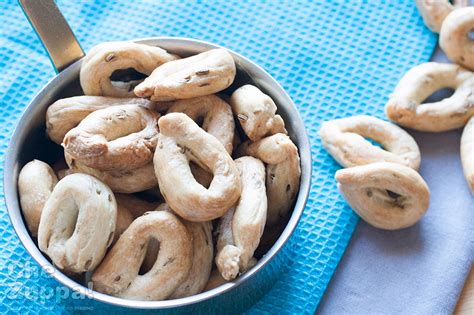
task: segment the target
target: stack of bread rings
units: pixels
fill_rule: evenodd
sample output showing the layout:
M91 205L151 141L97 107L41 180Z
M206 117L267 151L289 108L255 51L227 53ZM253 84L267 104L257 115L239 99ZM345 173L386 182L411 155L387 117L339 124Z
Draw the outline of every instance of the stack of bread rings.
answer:
M286 223L299 189L300 161L297 147L288 136L282 117L276 113L277 108L272 99L254 85L235 87L216 95L231 86L236 75L236 67L232 55L224 49L214 49L183 59L160 48L131 42L108 42L93 47L83 61L80 73L80 83L85 95L60 99L49 106L46 115L46 129L48 137L64 149L64 159L51 166L39 160L30 161L20 171L18 185L22 212L32 236L37 237L39 247L58 268L71 275L83 277L94 290L122 298L138 300L160 300L187 297L218 286L237 277L255 265L258 258L271 246ZM146 79L117 82L111 79L117 71L131 68L144 75Z
M355 116L326 122L321 125L320 136L324 146L337 162L346 168L336 172L336 179L340 191L346 200L362 219L377 228L393 230L409 227L420 220L429 207L430 192L426 183L417 172L420 164L420 152L416 142L408 133L396 125L373 117L365 116ZM467 7L468 0L456 0L453 5L447 0L432 1L428 0L414 0L426 24L432 31L440 33L440 45L450 60L458 64L446 64L429 62L415 66L402 77L385 107L387 118L404 127L427 132L441 132L465 127L461 139L461 160L470 191L474 193L474 75L474 42L469 33L474 29L474 7ZM455 90L453 95L438 102L430 103L423 102L431 95L442 88L449 88ZM379 143L382 148L369 142L366 137Z

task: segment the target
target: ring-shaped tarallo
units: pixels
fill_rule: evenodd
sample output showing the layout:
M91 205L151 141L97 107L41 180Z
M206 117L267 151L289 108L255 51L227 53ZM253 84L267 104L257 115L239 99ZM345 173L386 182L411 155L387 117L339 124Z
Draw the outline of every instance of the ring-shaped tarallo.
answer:
M396 87L385 107L385 111L388 118L400 125L417 130L432 132L439 132L451 130L463 127L474 113L474 73L454 64L445 64L433 62L427 62L414 67L403 76ZM432 94L444 88L449 88L454 90L454 94L440 101L429 103L421 103Z
M297 147L286 134L278 133L277 134L267 137L255 142L246 141L239 146L238 153L240 156L249 155L261 160L266 164L266 188L268 204L267 215L267 225L274 225L281 219L286 217L290 210L298 192L301 172L300 165L300 160Z
M131 68L145 75L149 75L159 66L167 62L178 59L178 57L168 53L161 48L127 41L120 41L118 42L104 42L93 47L84 58L81 66L80 75L80 83L85 95L100 96L125 97L134 97L133 85L129 84L125 84L121 85L113 84L110 77L117 70L123 70Z
M421 15L426 26L435 33L439 33L442 27L443 22L450 13L458 9L469 5L469 0L453 0L452 3L448 0L415 0L416 5Z
M405 228L413 225L420 220L427 210L429 206L430 193L427 184L419 174L414 170L406 166L394 163L381 162L346 168L337 171L335 177L338 183L338 188L346 200L357 214L370 224L378 228L392 230Z
M24 165L19 174L18 181L18 188L22 212L27 224L29 230L32 235L36 237L38 233L38 229L41 216L44 206L58 181L58 179L52 168L47 164L38 160L34 160Z
M40 249L49 256L55 265L68 272L79 273L93 270L101 261L105 254L107 248L112 242L116 226L117 207L115 198L110 188L94 177L84 174L71 174L60 180L54 188L43 209L38 231L38 244Z
M106 108L110 106L131 105L137 105L154 110L155 103L145 99L133 98L118 98L98 96L75 96L58 100L48 107L46 115L46 130L48 135L51 140L58 144L61 144L67 132L78 125L81 121L91 113L97 110Z
M229 104L216 95L209 95L205 96L189 99L175 101L168 111L168 113L177 112L183 112L195 121L203 119L202 128L210 134L216 137L223 145L229 154L231 154L233 149L233 142L235 127L235 123L233 117L232 110Z
M474 71L474 38L472 38L470 34L474 31L474 7L467 7L457 10L455 10L447 16L443 24L440 32L439 43L440 46L451 61L473 71Z
M150 211L133 221L108 253L92 276L92 280L95 290L104 293L119 297L136 300L162 300L168 298L188 275L192 262L192 240L186 228L175 215L166 211ZM140 268L144 259L151 239L157 240L159 244L158 256L152 268L145 274L139 275Z
M161 192L168 205L180 216L187 220L196 222L209 221L222 216L229 208L233 206L240 196L241 192L241 182L239 172L234 162L222 144L213 136L207 133L185 114L181 113L170 113L160 118L158 123L160 132L154 158L155 171ZM208 189L197 182L191 172L188 152L209 169L214 176Z
M255 86L247 84L239 88L233 92L230 98L230 103L235 114L243 130L250 140L257 141L265 137L278 133L288 134L285 128L285 124L281 116L276 114L277 107L272 99Z
M160 115L153 111L137 105L123 105L105 108L95 111L82 120L77 127L70 130L64 138L63 144L65 151L72 157L89 167L101 170L113 170L136 169L150 163L153 157L158 135L157 121Z
M323 145L333 158L340 164L345 167L349 167L367 164L377 162L390 162L402 164L417 170L420 164L420 152L418 146L415 141L406 131L394 124L374 117L364 115L360 115L324 122L321 127L319 133ZM369 138L381 144L383 148L374 145L364 138Z
M129 194L139 192L156 187L158 184L154 171L154 167L152 161L144 166L134 169L121 169L106 171L100 170L88 167L65 152L65 160L69 167L69 171L73 173L83 173L91 175L97 178L109 186L114 193L120 193Z
M219 49L214 49L189 57L169 62L159 67L147 78L134 89L135 94L139 97L148 97L153 101L168 101L180 99L185 99L208 95L217 93L227 88L233 83L236 73L236 67L232 55L226 50L221 48Z
M219 224L217 246L218 252L216 256L216 265L225 279L231 280L237 276L239 271L242 272L248 269L249 262L253 256L255 251L259 244L265 226L267 215L267 199L265 185L265 167L261 160L248 156L244 156L235 160L241 174L242 184L242 194L235 208L231 208L221 219Z

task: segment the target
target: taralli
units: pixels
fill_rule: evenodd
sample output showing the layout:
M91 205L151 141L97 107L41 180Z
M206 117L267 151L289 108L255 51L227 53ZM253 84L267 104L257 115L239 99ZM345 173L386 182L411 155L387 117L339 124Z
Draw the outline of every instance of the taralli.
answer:
M465 177L468 183L470 190L474 195L474 116L470 118L470 119L464 128L461 139L460 152L461 156L461 160L464 172Z
M383 229L392 230L405 228L413 225L420 220L428 208L430 195L429 188L421 176L414 169L395 163L380 162L371 164L347 168L337 171L335 177L338 183L338 188L346 200L358 215L367 222L375 227Z
M241 174L242 184L242 192L241 197L236 207L229 210L221 219L218 229L216 265L226 280L232 280L237 276L239 271L242 272L248 269L249 262L257 248L265 226L267 209L267 199L265 187L265 167L261 161L252 157L245 156L235 160Z
M417 170L420 164L420 152L418 146L413 138L405 131L399 127L393 124L374 117L362 115L360 116L355 116L324 122L321 127L319 133L322 143L326 149L338 163L345 167L349 167L367 164L375 162L389 162L401 164ZM364 138L369 138L381 144L383 148L377 147Z
M436 132L440 132L459 128L464 126L469 118L474 114L474 73L464 69L457 65L429 62L414 67L405 74L398 84L385 107L386 114L389 119L403 126L422 131ZM450 88L454 90L453 95L438 102L430 103L421 103L428 97L435 92L444 88Z
M187 277L186 278L169 298L174 299L190 296L202 292L209 279L213 263L214 253L214 246L212 236L212 222L191 222L183 219L182 222L185 226L190 234L193 242L193 248L192 265ZM165 203L158 205L156 210L163 211L167 211L173 213L173 210ZM144 258L146 262L148 257ZM153 253L149 256L153 257Z
M93 274L92 279L95 290L108 294L124 298L136 300L162 300L167 298L173 293L188 274L192 264L192 240L185 227L175 215L165 211L151 211L136 219L132 223L119 239ZM160 245L157 259L151 270L139 276L139 270L147 250L148 243L151 238L156 239Z
M117 208L115 197L110 189L94 177L84 174L71 174L58 182L45 205L42 213L38 231L38 244L40 249L49 256L55 265L68 272L78 273L93 270L101 261L105 254L107 248L112 242L116 226Z
M449 0L415 0L416 5L422 17L425 24L429 28L434 32L439 33L445 19L453 10L469 5L469 0L454 0L452 5Z
M58 179L53 170L48 164L38 160L33 160L25 165L21 170L18 179L18 188L22 212L27 224L29 230L32 235L36 237L38 233L38 228L42 212L45 204L58 181Z
M158 113L136 105L121 105L98 110L88 115L79 125L68 132L64 138L63 145L66 152L86 166L102 170L127 169L135 169L149 164L152 160L158 136L158 130L157 121L159 117Z
M298 191L301 171L300 166L300 161L297 148L288 136L284 134L278 133L277 134L264 138L256 142L246 142L242 143L238 150L239 155L249 155L257 158L266 163L266 187L268 203L267 220L268 225L275 225L279 220L287 215L296 197Z
M222 216L240 197L241 189L241 182L238 170L234 162L220 142L213 136L201 129L193 120L183 113L171 113L162 117L159 121L160 132L154 158L155 171L161 192L169 206L179 215L188 221L209 221ZM213 175L212 181L208 189L198 183L191 173L187 153L191 154L210 169Z
M242 183L242 193L234 213L232 221L232 232L234 244L241 250L239 266L241 272L247 269L250 259L252 258L262 236L266 221L267 213L267 200L265 184L265 167L261 161L252 157L241 157L235 161L240 171Z
M214 49L189 57L167 63L157 68L154 72L133 90L138 97L150 97L152 101L167 101L179 99L185 99L213 94L223 90L231 85L234 80L236 73L235 63L231 54L224 49Z
M165 63L177 59L175 55L170 54L161 48L152 46L125 41L121 42L106 42L93 47L83 60L80 72L80 83L85 95L123 97L134 97L133 90L134 86L130 84L113 84L110 77L117 70L123 70L132 68L141 73L149 76L156 68Z
M211 222L194 222L184 221L183 224L185 225L192 237L193 243L192 265L188 275L184 281L179 286L169 298L174 299L190 296L202 292L208 282L213 263L214 252L212 236L212 226Z
M470 70L474 70L474 42L472 37L471 39L469 35L474 29L474 7L467 7L457 10L455 10L447 16L441 28L439 40L439 44L450 60Z
M233 217L236 209L232 206L220 219L217 231L216 256L215 260L217 268L225 280L231 280L236 278L239 273L239 266L241 251L238 247L234 245L232 226Z
M264 137L278 133L287 133L285 127L284 122L280 115L275 115L277 108L272 99L261 91L256 87L252 85L244 85L236 90L232 95L230 99L230 103L235 114L246 135L253 141L257 141Z
M154 173L154 168L153 163L149 163L145 166L134 169L115 170L105 171L95 169L87 166L75 159L66 152L65 153L65 157L70 169L69 172L74 173L85 173L96 177L109 186L114 192L123 193L133 193L143 191L155 187L158 185L156 177Z
M213 95L207 95L207 96L175 101L168 111L168 113L177 112L183 112L195 121L203 118L202 128L210 134L216 137L223 145L229 154L231 154L233 149L233 142L235 127L235 123L233 117L232 110L229 104L217 96Z
M97 110L106 108L111 106L130 105L136 105L152 109L155 107L155 103L145 99L133 98L117 98L97 96L76 96L58 100L48 107L46 115L46 130L48 135L51 140L58 144L61 144L67 132L78 125L81 121L91 113Z

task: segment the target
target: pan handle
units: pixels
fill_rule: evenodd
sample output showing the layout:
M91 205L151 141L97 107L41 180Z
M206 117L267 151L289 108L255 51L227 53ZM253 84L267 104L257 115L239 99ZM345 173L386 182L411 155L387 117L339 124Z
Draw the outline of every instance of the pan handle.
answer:
M84 56L84 52L64 17L53 0L18 0L21 7L45 48L55 69L56 73L60 72L70 65Z

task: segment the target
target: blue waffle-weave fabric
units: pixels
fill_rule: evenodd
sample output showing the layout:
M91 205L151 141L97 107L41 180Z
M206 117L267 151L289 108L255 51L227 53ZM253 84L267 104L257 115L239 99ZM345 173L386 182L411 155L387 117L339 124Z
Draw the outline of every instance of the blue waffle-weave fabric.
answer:
M249 309L248 313L313 313L317 306L344 252L358 219L337 191L333 175L339 167L322 147L317 132L322 121L358 114L367 114L384 118L383 106L401 75L413 65L428 60L435 45L436 37L425 28L412 0L386 0L250 1L228 0L217 1L58 1L59 6L86 52L99 42L157 36L171 36L190 37L212 42L229 48L246 56L260 65L278 80L294 100L305 123L312 144L313 166L312 186L308 202L294 238L296 246L290 271L283 274L270 291ZM54 71L42 46L23 14L16 1L0 0L0 161L2 165L11 132L25 107L42 86L54 76ZM73 294L42 272L20 243L9 221L3 197L0 198L0 313L30 312L38 313L46 311L61 312L88 310L107 312L129 311L90 300ZM221 305L232 313L233 300ZM213 311L212 305L197 311L204 313Z

